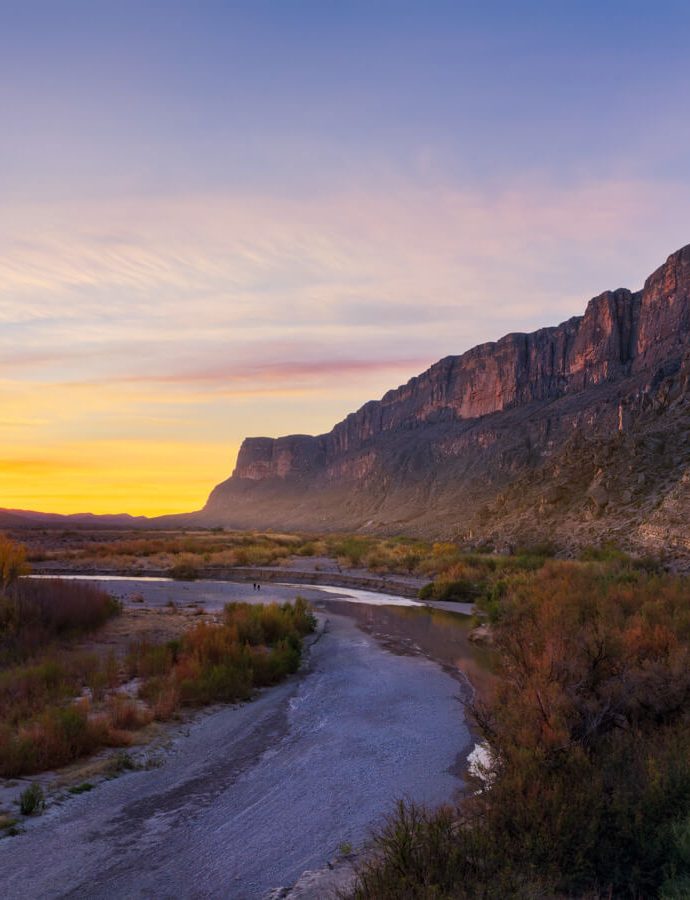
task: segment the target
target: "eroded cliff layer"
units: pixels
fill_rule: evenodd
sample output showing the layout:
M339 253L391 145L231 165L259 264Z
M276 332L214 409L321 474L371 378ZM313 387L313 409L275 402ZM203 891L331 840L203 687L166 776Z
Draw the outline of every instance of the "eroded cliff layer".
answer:
M684 473L690 470L688 431L690 320L690 245L675 253L647 279L642 291L610 290L589 301L584 315L530 334L511 334L457 356L446 357L404 385L363 406L324 435L245 439L232 476L213 491L202 514L204 521L240 527L322 528L363 529L482 539L510 540L555 531L572 541L615 532L617 518L626 519L629 540L648 540L668 492L681 495ZM657 449L648 455L643 449L648 438ZM664 452L659 447L657 431L663 434Z

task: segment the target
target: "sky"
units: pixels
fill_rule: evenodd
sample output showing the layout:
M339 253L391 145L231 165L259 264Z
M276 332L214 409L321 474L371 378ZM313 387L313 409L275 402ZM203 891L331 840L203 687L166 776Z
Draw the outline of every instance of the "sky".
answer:
M158 514L201 508L212 486L230 475L243 436L325 432L349 412L422 371L436 360L512 331L529 331L582 313L588 299L608 288L636 288L671 252L690 242L690 5L684 2L435 2L252 0L241 2L121 0L0 0L0 506L58 512Z

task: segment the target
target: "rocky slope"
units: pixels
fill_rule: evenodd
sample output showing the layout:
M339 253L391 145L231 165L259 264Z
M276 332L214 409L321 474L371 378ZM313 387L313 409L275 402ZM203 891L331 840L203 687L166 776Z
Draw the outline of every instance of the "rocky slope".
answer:
M648 278L642 291L610 290L589 301L584 315L530 334L514 334L443 360L379 400L367 403L324 435L245 439L233 476L215 488L199 518L205 523L244 527L365 530L449 537L506 544L548 537L566 546L610 538L642 548L690 553L690 292L690 249L687 245Z

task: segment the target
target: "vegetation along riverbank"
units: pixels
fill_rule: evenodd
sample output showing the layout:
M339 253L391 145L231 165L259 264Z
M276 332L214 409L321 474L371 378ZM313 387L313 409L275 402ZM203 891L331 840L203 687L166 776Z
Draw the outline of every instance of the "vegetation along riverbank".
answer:
M357 900L396 898L559 897L690 897L690 581L609 551L582 562L549 560L532 571L524 569L502 577L484 597L498 656L498 670L491 686L471 704L470 714L488 749L489 768L470 776L466 795L459 805L430 810L403 804L378 833L352 895Z
M0 776L7 778L30 775L63 766L105 748L126 748L153 735L157 723L173 719L186 710L217 702L249 700L256 688L272 685L298 669L303 637L314 630L315 621L306 601L258 606L237 602L227 604L220 614L210 615L197 605L183 610L172 604L164 610L125 608L97 585L60 579L30 580L18 577L26 571L23 548L5 538L0 544L3 584L0 600ZM8 814L0 823L7 830L15 826Z

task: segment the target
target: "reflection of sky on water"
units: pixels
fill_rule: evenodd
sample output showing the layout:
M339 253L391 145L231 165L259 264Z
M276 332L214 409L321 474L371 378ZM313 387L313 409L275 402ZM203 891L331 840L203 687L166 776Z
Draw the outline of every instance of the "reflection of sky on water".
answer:
M394 595L351 588L346 588L319 584L310 586L314 589L337 596L348 603L363 604L371 606L421 607L424 605L415 600ZM304 585L286 583L281 586L304 588Z
M490 655L488 651L469 640L469 634L475 623L471 617L418 604L398 605L354 603L342 600L327 600L324 604L327 609L355 620L362 629L380 639L392 642L392 649L397 652L420 653L437 661L443 665L458 669L474 678L476 672L485 671L490 668Z

